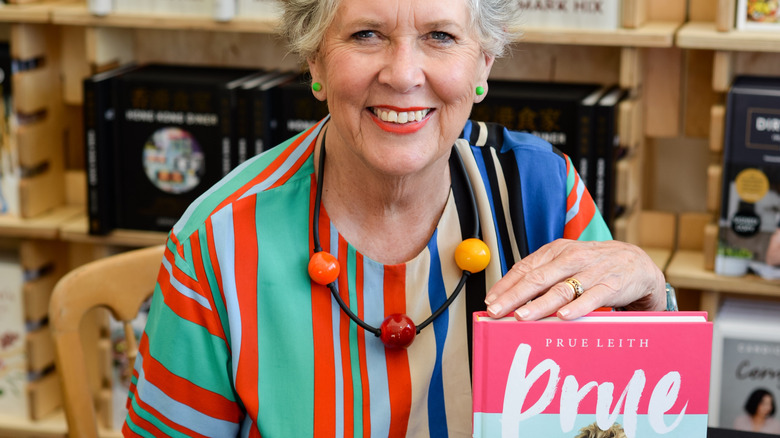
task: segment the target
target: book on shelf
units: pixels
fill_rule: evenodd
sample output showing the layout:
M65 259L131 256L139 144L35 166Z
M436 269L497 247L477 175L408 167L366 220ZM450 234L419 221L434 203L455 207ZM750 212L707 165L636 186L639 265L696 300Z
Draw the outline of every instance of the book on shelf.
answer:
M715 260L715 272L722 275L739 276L751 271L765 278L772 279L780 278L780 173L780 79L771 77L739 76L734 81L727 95L725 121L721 203L719 222L718 248Z
M633 438L648 436L703 438L707 436L708 399L712 340L712 323L707 321L705 312L595 312L572 321L563 321L553 317L537 321L517 321L513 318L492 319L484 311L473 314L473 437L543 437L547 438L589 436L586 431L613 431L611 436Z
M588 186L595 202L609 228L613 230L614 221L617 217L619 208L616 204L616 169L617 161L622 152L620 140L618 133L618 106L627 94L626 90L614 86L600 98L595 108L593 119L593 133L594 137L590 162L593 163L593 170L589 174Z
M780 32L780 5L777 0L738 0L736 8L736 28L739 30L750 30Z
M529 132L547 141L569 156L589 191L593 194L595 179L592 147L594 138L594 113L596 104L607 88L598 84L563 83L490 80L488 84L489 91L483 101L472 109L472 119L500 124L511 130Z
M590 29L613 30L618 29L621 25L622 14L621 9L622 0L558 0L552 1L520 0L522 27L550 27L576 29Z
M279 124L279 110L276 106L275 96L278 92L278 88L285 84L298 79L301 75L291 72L279 72L274 76L258 83L248 83L239 90L239 101L242 102L242 107L246 109L246 121L239 120L239 123L245 123L246 138L245 142L252 155L256 155L277 145L276 141L277 137L275 133Z
M299 75L294 78L275 87L272 94L272 110L276 120L274 126L272 144L277 145L287 140L297 134L309 128L328 115L327 103L316 99L312 94L311 85L306 75Z
M237 0L214 0L213 11L213 16L216 21L228 21L236 16Z
M24 280L24 273L18 256L13 250L0 250L0 311L0 410L4 415L26 418L30 417L27 408L28 404L26 387L27 383L27 365L25 340L26 332L24 317L22 292Z
M236 89L245 81L256 76L259 70L239 68L220 68L162 65L148 65L120 76L117 81L117 98L119 138L115 159L116 189L116 227L156 231L168 231L190 203L233 168L235 96Z
M263 19L267 19L279 17L281 13L281 6L278 0L237 0L237 5L236 16L242 18Z
M780 435L780 421L775 410L780 402L780 319L780 303L775 301L734 299L725 299L714 321L710 409L710 426L715 427ZM765 409L767 403L771 409Z
M18 153L11 130L12 122L12 91L11 87L12 61L9 43L3 41L0 45L0 90L0 146L0 215L7 215L18 216L20 212L19 187L21 176Z
M83 82L83 108L85 164L87 180L87 203L88 229L90 234L101 235L106 234L115 228L115 197L114 170L112 166L118 136L117 132L115 84L118 77L138 67L136 64L129 64L85 78Z

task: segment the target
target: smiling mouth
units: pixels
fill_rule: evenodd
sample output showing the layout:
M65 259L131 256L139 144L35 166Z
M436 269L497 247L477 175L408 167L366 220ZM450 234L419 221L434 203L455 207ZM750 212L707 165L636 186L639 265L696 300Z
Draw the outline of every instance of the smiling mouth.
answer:
M422 120L433 110L429 108L419 110L407 111L398 111L387 109L372 107L370 109L376 117L383 121L392 123L403 124Z

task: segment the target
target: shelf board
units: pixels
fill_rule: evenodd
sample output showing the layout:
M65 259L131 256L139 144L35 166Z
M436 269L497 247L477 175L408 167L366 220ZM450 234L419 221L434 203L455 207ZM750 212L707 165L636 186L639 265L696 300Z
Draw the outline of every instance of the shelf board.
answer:
M0 4L0 22L31 23L44 23L50 21L50 13L53 6L63 5L63 2L48 2L46 3L24 4Z
M70 220L83 211L83 208L72 206L63 206L37 216L33 218L21 218L12 216L0 215L0 238L10 237L25 238L56 239L59 235L59 230L63 223Z
M681 48L694 49L769 52L780 52L780 32L758 31L740 31L734 30L726 32L717 31L714 23L704 22L688 22L681 27L677 33L676 40L676 45Z
M36 438L67 438L67 434L68 428L63 410L58 410L40 420L34 421L24 418L11 417L0 414L0 437L25 437L32 436ZM109 430L101 428L98 433L100 438L119 438L122 436L121 431L115 430Z
M649 22L639 28L635 29L622 28L617 30L577 29L546 27L523 27L519 43L533 43L579 45L629 47L672 47L674 43L674 36L681 23L673 22Z
M154 246L165 243L167 237L167 233L161 232L119 229L115 230L104 236L92 235L88 233L88 220L86 215L82 210L81 214L62 224L60 228L60 239L68 242L100 244L101 245L112 245L138 247Z
M263 19L235 19L225 22L221 22L208 18L189 17L177 15L149 14L109 14L105 16L97 16L89 12L85 4L55 7L51 11L51 20L54 24L84 26L115 27L145 29L194 30L229 32L264 33L275 33L277 20L273 18Z
M673 255L670 263L665 272L666 279L673 287L742 294L773 296L780 297L780 282L764 279L752 274L740 277L734 277L718 275L711 271L704 269L704 254L698 251L678 250Z

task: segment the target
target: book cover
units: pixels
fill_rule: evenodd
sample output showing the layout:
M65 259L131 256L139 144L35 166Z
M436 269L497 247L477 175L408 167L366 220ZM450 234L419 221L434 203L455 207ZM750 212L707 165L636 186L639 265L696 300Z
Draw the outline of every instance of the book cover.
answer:
M595 110L594 119L594 136L591 159L593 163L592 182L590 179L588 188L593 187L591 193L597 206L609 228L614 231L613 226L617 211L615 196L615 188L616 162L620 152L620 140L618 136L618 128L617 124L619 103L627 94L625 90L614 87L600 98Z
M272 144L276 145L281 143L309 128L328 115L327 103L319 100L313 96L308 76L300 75L294 79L281 84L274 88L271 95L274 115L277 120L273 132Z
M640 437L657 436L688 438L706 438L712 333L712 323L707 322L705 312L595 312L573 321L564 321L553 318L530 322L517 321L512 318L492 319L484 312L475 312L473 316L473 437L576 437L582 430L596 429L620 432L610 436Z
M116 100L114 83L118 77L136 68L135 63L97 74L83 80L83 112L85 159L85 166L87 178L87 200L88 230L90 234L103 235L115 228L115 208L114 199L115 187L120 182L115 180L115 173L112 167L114 160L113 155L117 139L116 126Z
M722 305L714 321L711 392L710 403L710 426L745 431L754 431L780 435L780 421L776 409L780 401L780 310L780 303L761 300L726 299ZM760 405L766 398L775 409L765 409Z
M780 3L776 0L738 0L736 14L736 28L739 30L751 30L780 32Z
M168 231L190 203L232 169L233 159L235 89L247 79L256 74L258 70L198 67L149 65L121 76L117 82L119 137L115 159L115 167L118 180L117 195L117 228Z
M0 307L0 414L20 418L29 418L27 395L27 363L25 342L26 336L23 301L23 292L24 273L18 256L13 250L0 250Z
M740 76L735 79L727 95L725 122L721 204L719 219L719 243L715 261L715 272L722 275L740 276L752 271L765 278L774 279L780 278L780 231L778 227L780 220L780 78L749 76Z
M585 155L585 169L580 169L581 161L581 148L588 150L592 128L591 124L593 104L604 88L598 84L584 84L490 80L488 93L483 101L472 109L472 119L500 124L511 130L529 132L547 141L569 156L583 180L588 185L587 175L591 166ZM589 185L588 190L592 192L593 187Z
M18 216L20 212L19 188L21 175L18 152L11 130L12 118L12 83L11 76L13 71L10 44L3 41L0 45L0 94L1 98L0 103L0 215L9 215Z
M620 27L621 21L621 0L557 0L553 1L521 0L519 4L522 11L522 25L526 27L557 27L568 28L614 30Z
M251 155L256 155L277 145L275 141L277 137L275 133L278 126L279 112L277 111L275 95L278 91L278 86L300 79L300 74L285 71L266 81L256 84L248 84L239 91L246 103L248 123L246 125L247 132L246 143Z
M258 134L262 139L262 124L257 125L257 134L254 119L254 103L253 96L257 89L266 84L277 79L281 76L290 74L277 70L273 70L246 81L237 88L236 93L236 114L235 118L236 126L236 150L234 155L237 165L242 163L252 156L256 155L263 151L263 139L257 140L255 138Z

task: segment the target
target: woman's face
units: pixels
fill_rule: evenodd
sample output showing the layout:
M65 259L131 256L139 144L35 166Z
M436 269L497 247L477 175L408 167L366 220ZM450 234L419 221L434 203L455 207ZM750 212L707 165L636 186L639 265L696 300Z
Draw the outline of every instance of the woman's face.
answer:
M328 133L328 146L342 147L354 154L371 169L386 175L403 176L412 174L449 155L450 148L459 135L474 103L482 98L474 91L478 85L487 89L486 81L494 58L484 54L469 24L470 15L464 0L384 0L380 1L342 0L334 19L317 54L309 62L313 80L321 83L324 88L314 96L327 100L332 119Z
M771 413L772 409L772 396L766 393L762 398L757 408L756 413L759 416L766 417Z

